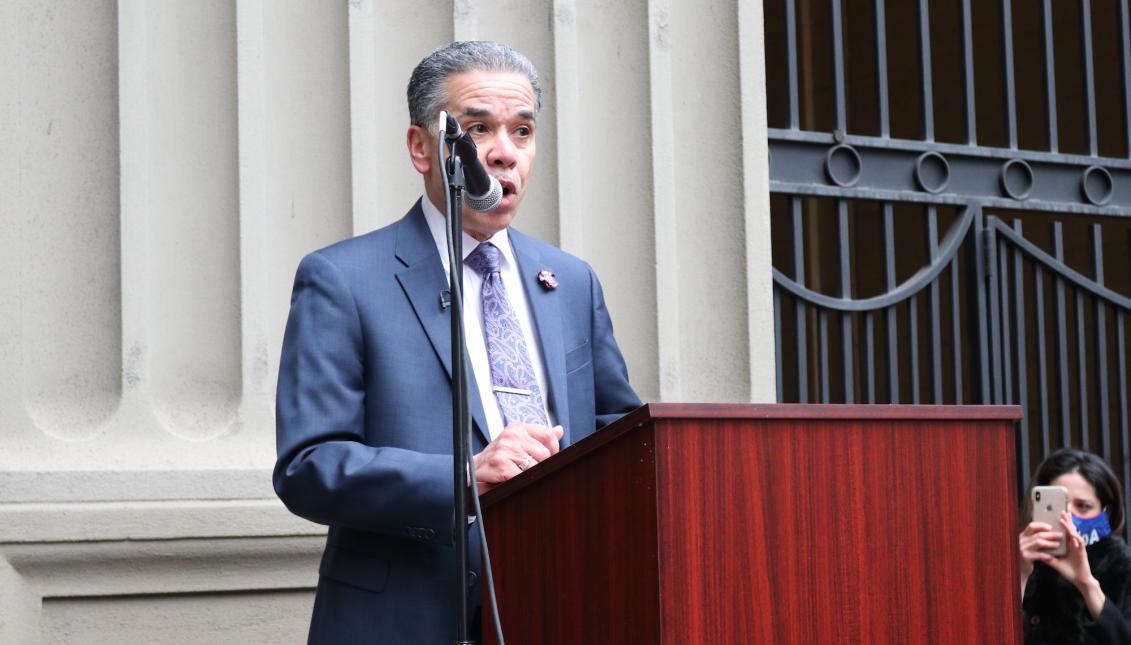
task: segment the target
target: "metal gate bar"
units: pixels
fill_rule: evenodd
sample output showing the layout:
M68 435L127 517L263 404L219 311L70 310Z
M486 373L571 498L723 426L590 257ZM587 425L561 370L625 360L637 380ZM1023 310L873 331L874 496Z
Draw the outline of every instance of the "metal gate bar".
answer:
M797 49L797 28L795 2L791 0L787 0L785 4L786 22L785 34L786 38L786 53L788 73L787 80L788 112L788 129L796 129L800 128L799 109L799 98L798 81L799 75Z
M796 354L798 369L798 381L799 401L803 403L809 403L808 380L808 325L804 303L800 299L796 299L794 308L797 339L796 348ZM805 284L806 276L805 272L804 235L801 197L790 197L792 224L793 242L794 274L801 284Z
M1038 355L1039 393L1039 405L1042 439L1042 454L1048 454L1051 449L1051 431L1048 410L1049 395L1048 372L1048 361L1045 342L1046 335L1044 315L1045 308L1043 283L1044 279L1044 272L1039 263L1034 267L1035 301L1035 307L1037 327L1036 331Z
M1055 71L1052 12L1051 0L1043 0L1043 27L1045 84L1047 125L1049 152L1059 152Z
M1097 341L1096 354L1098 358L1096 380L1099 387L1099 424L1101 440L1101 454L1108 456L1112 455L1110 436L1110 409L1106 319L1107 309L1102 299L1095 298L1094 330ZM1093 261L1093 278L1098 285L1104 286L1104 277L1102 228L1098 223L1090 226L1091 250ZM1114 314L1119 315L1117 308Z
M888 400L892 402L900 401L899 354L898 331L898 311L896 307L892 306L886 308L885 313L887 328L888 352L888 371L889 379ZM893 206L889 203L883 203L883 212L884 276L886 293L892 293L897 288L897 279L895 265L895 248Z
M847 116L844 73L843 28L841 0L831 0L831 8L832 16L830 22L832 32L833 56L835 118L836 128L841 133L847 132Z
M968 144L977 145L976 128L976 102L973 47L972 12L970 0L962 0L961 10L962 30L963 62L966 139Z
M1087 346L1085 330L1085 308L1084 293L1080 290L1076 290L1075 307L1076 321L1075 332L1076 344L1077 406L1079 426L1081 430L1080 448L1084 450L1092 450L1089 429L1091 425L1090 420L1088 399L1089 399L1087 362L1086 358ZM1097 387L1104 388L1107 384L1097 383Z
M1016 96L1015 83L1012 16L1011 0L1002 0L1002 35L1003 69L1006 105L1005 110L1007 137L1008 147L1015 151L1018 147L1018 128L1016 110Z
M924 135L926 141L933 142L935 138L934 121L930 29L928 0L919 0L919 26L920 48L922 91L922 104Z
M848 221L848 203L844 200L837 200L837 242L839 265L840 295L845 300L852 299L851 286L851 256ZM855 401L855 387L853 353L853 321L850 313L840 312L842 355L842 377L844 402Z
M1022 357L1027 356L1025 307L1024 268L1023 256L1018 250L1011 248L1009 253L1012 257L1013 299L1015 319L1014 334L1016 360L1012 364L1011 374L1016 383L1016 400L1023 410L1028 411L1028 367ZM1020 431L1018 435L1018 482L1024 482L1032 471L1030 459L1030 431L1029 414L1024 414L1020 422ZM1049 439L1046 425L1041 437L1041 454L1049 454ZM1021 221L1015 219L1013 223L1014 229L1020 236L1022 226ZM1038 338L1042 337L1038 332Z
M1056 393L1060 414L1061 445L1071 445L1071 421L1069 400L1067 345L1067 333L1065 293L1064 284L1059 275L1054 272L1051 277L1055 285L1056 344L1057 348L1056 361L1057 378L1056 385ZM1052 224L1054 256L1057 263L1063 263L1064 256L1062 223L1058 221Z
M875 33L878 113L880 137L887 139L890 135L890 123L887 66L886 27L885 0L875 0Z
M1008 293L1009 284L1008 277L1009 258L1004 249L996 255L998 263L997 270L998 280L1001 284L1001 306L1002 336L1001 340L1002 366L999 372L1001 376L999 380L1003 381L1004 397L1001 401L1014 401L1013 380L1008 378L1009 374L1008 366L1013 365L1012 339L1013 331L1016 327L1010 324L1023 322L1020 318L1016 317L1011 309L1011 299ZM1019 359L1024 355L1020 350L1017 355Z
M1124 321L1126 316L1117 314L1116 319L1117 330L1116 339L1118 362L1118 380L1120 408L1120 431L1123 460L1124 484L1124 490L1131 490L1131 447L1131 429L1129 429L1128 396L1127 345L1125 341L1125 328Z
M1124 97L1124 127L1126 150L1127 157L1131 157L1131 25L1128 21L1131 17L1128 0L1120 0L1120 19L1122 78Z
M934 404L943 404L942 385L941 314L939 279L932 280L928 288L930 326L931 358L931 386ZM932 265L938 260L938 218L936 206L928 206L928 236L929 258Z
M950 271L952 321L951 319L954 362L953 366L954 398L954 404L959 405L963 404L963 366L961 337L961 318L958 258L956 254L951 260Z
M1084 82L1085 88L1085 114L1088 150L1091 156L1098 156L1098 150L1095 95L1093 51L1091 20L1091 0L1081 0L1081 34Z

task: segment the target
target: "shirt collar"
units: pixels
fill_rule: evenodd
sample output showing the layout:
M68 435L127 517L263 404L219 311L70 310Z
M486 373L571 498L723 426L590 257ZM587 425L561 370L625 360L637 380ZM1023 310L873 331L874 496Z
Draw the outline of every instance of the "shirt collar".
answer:
M448 271L447 230L446 218L436 206L432 204L425 194L421 199L422 209L445 270ZM504 271L509 267L517 267L514 253L509 240L508 229L504 228L493 235L485 241L492 242L500 251L502 256L501 267ZM462 235L463 255L464 259L481 243L463 230Z

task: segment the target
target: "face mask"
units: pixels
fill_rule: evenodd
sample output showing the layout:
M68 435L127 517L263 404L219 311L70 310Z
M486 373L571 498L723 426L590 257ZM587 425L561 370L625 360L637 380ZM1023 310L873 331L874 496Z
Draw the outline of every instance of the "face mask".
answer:
M1078 532L1085 542L1085 546L1089 546L1110 535L1112 531L1106 512L1102 512L1098 515L1090 518L1081 518L1072 513L1072 520Z

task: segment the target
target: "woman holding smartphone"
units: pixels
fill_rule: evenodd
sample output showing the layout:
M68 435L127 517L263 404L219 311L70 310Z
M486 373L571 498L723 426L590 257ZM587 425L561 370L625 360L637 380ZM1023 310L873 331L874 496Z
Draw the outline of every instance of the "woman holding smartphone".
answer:
M1111 468L1098 456L1075 449L1063 449L1052 454L1038 466L1031 486L1060 486L1068 490L1068 510L1061 513L1056 526L1032 520L1032 495L1027 493L1024 517L1028 523L1019 537L1025 644L1032 645L1047 643L1131 644L1131 553L1123 540L1115 535L1124 527L1123 492ZM1061 558L1051 555L1066 541L1066 552Z

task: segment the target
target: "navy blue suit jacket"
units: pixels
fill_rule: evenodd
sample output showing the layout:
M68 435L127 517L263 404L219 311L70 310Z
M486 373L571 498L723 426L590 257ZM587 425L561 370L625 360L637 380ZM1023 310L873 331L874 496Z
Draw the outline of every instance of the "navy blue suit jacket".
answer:
M450 309L440 305L448 281L419 203L401 220L385 228L332 245L306 256L298 266L282 350L277 397L277 460L273 480L278 497L297 515L329 526L310 634L310 643L401 643L415 645L455 641L455 625L450 364ZM586 262L511 229L509 233L543 352L551 411L564 430L563 448L641 404L630 385L597 278ZM470 387L475 453L489 441L477 388ZM555 273L559 287L547 290L536 278L542 269ZM470 532L474 579L478 579L479 543L475 530ZM468 589L474 607L479 605L479 583Z

